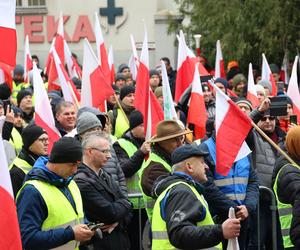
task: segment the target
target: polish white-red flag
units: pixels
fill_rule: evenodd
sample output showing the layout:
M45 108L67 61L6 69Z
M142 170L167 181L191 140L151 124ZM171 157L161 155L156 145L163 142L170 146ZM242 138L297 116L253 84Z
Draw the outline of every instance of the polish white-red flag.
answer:
M12 92L12 76L13 68L11 67L7 64L0 62L0 84L5 83L10 87L10 88Z
M137 75L135 95L135 108L140 111L143 115L144 119L144 127L145 139L148 140L154 135L156 130L156 126L158 122L164 119L163 111L156 97L150 88L149 77L149 62L148 45L147 32L145 26L145 34L139 64Z
M99 106L104 104L105 100L107 100L110 96L114 94L114 91L111 84L107 81L101 67L100 68L99 62L94 53L87 39L85 37L84 41L83 60L82 82L81 97L81 107L85 107L85 106L98 108Z
M95 21L94 30L96 41L96 45L97 55L99 60L100 66L102 69L102 71L107 82L108 83L112 84L111 79L111 73L108 61L108 58L105 46L101 28L97 12L95 12Z
M297 70L298 56L296 56L294 62L292 70L292 72L288 87L287 94L291 99L293 103L293 113L298 116L297 117L298 125L300 122L300 96L298 84L297 74Z
M131 33L130 37L132 52L131 57L130 57L128 65L130 69L130 71L132 75L132 79L135 80L136 80L138 67L139 61L136 46L134 38L132 34Z
M226 77L224 66L224 62L221 47L220 40L217 40L216 47L216 52L215 69L215 78L220 78L220 77L225 79Z
M60 87L62 90L63 96L65 100L71 102L76 106L78 107L80 105L78 105L80 96L74 84L69 77L63 65L60 60L55 48L54 48L52 52L53 53L53 57L55 64L56 69L58 76Z
M251 101L253 108L255 108L259 105L259 101L258 99L256 90L254 80L252 67L252 63L249 63L248 78L247 94L247 98L250 102Z
M5 0L1 0L0 3L0 39L1 43L0 48L0 62L8 65L13 68L15 67L16 63L17 41L15 23L16 1L17 0L11 0L9 1Z
M25 38L24 51L24 80L25 82L29 82L28 75L29 71L32 69L33 65L30 51L29 44L29 39L27 34Z
M55 37L55 41L54 46L57 53L62 64L64 65L65 63L64 43L64 27L63 15L61 11L59 17L57 33Z
M207 116L205 104L203 96L202 86L201 84L199 72L197 71L198 66L196 63L195 67L194 76L192 84L191 96L190 98L187 122L194 125L194 131L195 139L200 139L204 137L206 132L206 126Z
M290 83L289 82L289 75L288 73L289 65L288 52L286 51L284 55L284 56L280 72L280 77L281 81L282 81L286 84Z
M273 76L267 60L265 55L263 52L262 57L262 71L261 76L262 80L267 80L271 82L272 88L272 96L277 96L277 86L275 80Z
M243 158L247 156L251 152L245 141L248 134L252 127L250 118L238 108L236 104L227 96L214 84L212 84L216 91L216 113L215 117L216 139L216 172L222 175L226 176L230 170L234 162Z
M0 213L0 249L22 250L22 246L19 226L17 217L16 208L14 200L13 192L10 175L3 142L2 135L2 128L5 121L5 116L0 116L0 157L1 161L0 168L0 202L1 206Z
M165 63L162 59L160 64L162 72L162 78L163 98L163 102L164 120L178 120L177 114L175 108L170 88L169 80L168 77Z
M51 107L46 90L45 90L43 81L41 77L40 72L34 62L32 73L33 71L33 85L34 89L35 107L35 118L34 116L35 123L47 131L49 137L49 141L48 152L50 153L53 146L54 142L56 142L61 136L58 130L55 126L55 122L52 111Z
M109 82L114 83L115 81L115 73L114 60L113 49L112 44L109 48L108 57L108 61L110 72L111 77L111 81Z
M196 61L191 60L190 56L189 58L188 50L183 33L184 32L180 31L178 49L178 55L177 74L176 78L175 97L175 102L178 102L180 98L183 93L189 86L192 82L193 80L195 67L194 66L196 62Z
M67 67L70 78L77 77L75 78L81 79L82 75L82 73L81 69L78 64L76 60L73 56L67 43L65 39L64 41L64 52L65 60Z

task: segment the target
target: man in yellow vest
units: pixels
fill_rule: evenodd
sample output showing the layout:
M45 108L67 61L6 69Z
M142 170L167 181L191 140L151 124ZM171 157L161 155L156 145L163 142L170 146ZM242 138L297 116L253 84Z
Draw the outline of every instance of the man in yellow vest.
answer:
M151 221L153 207L155 202L151 196L151 192L153 187L153 183L157 180L158 177L168 175L171 171L171 155L173 151L184 143L186 134L191 133L190 131L185 131L179 124L179 123L173 120L165 120L158 123L156 130L156 135L149 141L152 143L151 152L148 159L143 165L140 171L140 184L142 188L143 195L146 209L149 220Z
M80 242L89 241L94 234L86 225L82 223L84 216L81 195L76 183L72 179L77 170L77 166L82 158L82 148L79 141L70 137L64 137L54 143L49 159L46 157L39 157L33 168L27 175L23 186L17 196L17 209L18 217L22 239L23 249L29 249L79 249Z
M120 139L113 144L115 151L122 169L126 178L127 189L129 196L129 198L133 205L133 218L128 228L129 235L132 249L138 249L140 245L139 236L142 232L138 231L140 226L142 230L147 220L147 216L143 200L139 198L130 198L130 195L134 195L136 196L141 195L141 190L139 184L139 177L138 173L143 163L146 156L150 151L150 142L145 142L144 129L144 124L143 117L142 113L137 110L131 112L129 119L130 128Z
M203 183L207 182L206 171L207 167L204 161L204 157L208 152L203 151L198 147L194 145L184 145L174 150L172 154L172 174L155 184L154 194L158 197L154 207L152 222L152 249L155 250L161 249L165 250L172 249L222 249L221 240L238 237L240 229L240 219L228 219L221 225L215 225L213 220L210 214L208 206L202 194L204 190Z
M121 89L120 94L120 102L119 102L123 110L123 112L117 104L114 109L108 113L111 122L112 128L112 129L111 133L118 138L120 138L123 134L125 132L129 129L129 117L131 112L135 109L134 105L135 95L135 87L133 86L125 86Z
M273 188L277 201L277 205L284 249L295 250L300 248L300 201L299 197L300 175L300 126L290 127L286 137L285 145L288 155L294 162L294 164L290 163L284 156L279 157L276 162L272 177L273 181Z
M12 94L11 92L12 101L15 105L17 102L17 95L19 91L25 88L27 88L29 87L29 83L24 82L24 69L22 65L16 65L16 66L13 72L12 92Z
M15 198L17 194L21 188L26 175L31 169L37 159L41 156L47 156L49 142L47 133L44 129L39 126L32 124L34 125L30 125L23 129L21 136L22 136L23 145L21 150L19 154L15 159L10 166L10 174Z

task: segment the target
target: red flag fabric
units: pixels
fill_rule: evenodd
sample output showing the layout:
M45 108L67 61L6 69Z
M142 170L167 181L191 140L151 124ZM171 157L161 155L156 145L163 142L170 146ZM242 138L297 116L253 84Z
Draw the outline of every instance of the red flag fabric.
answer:
M0 202L1 206L0 213L0 249L17 250L21 250L22 248L21 238L14 199L11 181L10 177L9 170L2 138L2 129L5 119L3 115L0 119L0 157L1 161L0 168Z
M178 50L178 58L177 73L176 78L175 97L173 101L178 102L185 89L189 87L193 80L194 72L195 68L194 65L196 62L196 57L194 62L188 55L188 52L183 33L181 30L180 32Z
M0 39L1 43L0 50L0 62L8 65L14 68L16 64L17 41L15 25L15 22L16 0L12 0L10 1L0 1Z
M275 80L273 76L267 60L265 56L265 54L262 54L263 59L262 62L262 75L261 73L262 80L267 80L271 82L272 88L272 96L277 96L277 86Z
M56 141L60 138L60 134L56 127L55 126L55 122L50 104L46 91L44 87L44 84L39 71L36 66L35 64L33 67L33 81L35 104L35 123L43 128L47 131L49 137L49 141L48 152L50 153L54 143Z
M297 68L298 56L296 56L294 62L293 66L292 71L291 77L289 81L289 85L288 87L287 94L291 99L293 103L293 113L297 115L298 124L300 124L300 96L298 84L297 73Z
M223 93L216 85L213 85L216 91L216 118L215 122L216 128L216 171L220 174L226 176L230 170L234 161L235 161L244 157L251 152L245 142L245 139L249 132L252 127L250 118L237 107L230 98Z
M92 49L87 39L84 40L83 66L82 79L81 102L82 107L86 106L99 108L99 106L104 104L105 100L107 100L110 96L114 94L114 91L110 82L107 82L107 78L104 75L102 69L99 64L99 61L94 54Z
M247 95L247 99L252 102L252 107L255 108L259 105L259 101L258 99L256 90L254 80L252 68L252 64L250 62L249 66L248 75Z
M0 63L0 84L4 83L5 81L10 88L12 92L12 74L13 68L8 65L9 64L5 64L1 62Z
M217 40L216 47L216 53L215 70L215 78L219 78L220 77L226 79L226 75L224 67L224 62L221 47L220 40Z
M113 48L114 47L110 46L108 56L108 60L110 71L111 78L109 79L111 79L110 82L113 83L115 82L115 72L114 63Z
M198 65L197 64L195 65L194 78L192 84L192 88L190 100L188 113L187 122L194 125L194 131L195 139L200 139L204 137L206 132L206 127L207 115L205 105L200 78L199 73L197 69Z
M141 55L137 75L135 97L135 105L136 109L140 111L143 115L144 119L144 128L145 136L146 140L150 139L155 133L156 126L159 121L163 120L164 116L163 111L157 99L153 93L150 88L149 77L149 65L148 44L147 33L145 27L145 33Z

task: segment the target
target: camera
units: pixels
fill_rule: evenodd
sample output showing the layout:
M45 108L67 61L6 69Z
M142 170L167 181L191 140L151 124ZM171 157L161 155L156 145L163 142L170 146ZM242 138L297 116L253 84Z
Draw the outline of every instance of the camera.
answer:
M286 116L287 114L287 107L288 101L286 96L277 96L270 98L271 103L270 104L270 116Z

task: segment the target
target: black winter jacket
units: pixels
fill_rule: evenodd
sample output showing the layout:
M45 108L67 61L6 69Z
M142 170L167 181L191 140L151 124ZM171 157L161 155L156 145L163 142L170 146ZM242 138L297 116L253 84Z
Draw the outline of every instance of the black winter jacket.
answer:
M161 206L164 211L161 211L165 218L170 243L177 248L182 249L198 249L209 248L219 243L223 240L222 225L211 225L199 227L196 226L197 222L203 220L205 216L205 208L197 198L190 188L183 184L179 184L172 188L167 194L162 206ZM176 172L167 177L156 182L154 187L153 194L156 198L170 185L175 182L182 181L194 186L200 194L203 192L203 186L200 184L195 182L190 176L180 172ZM179 215L175 218L175 213Z
M130 244L126 229L131 219L131 212L132 206L128 199L124 196L119 188L112 179L111 176L101 169L98 175L91 169L82 163L78 166L78 171L74 178L80 190L82 196L84 212L86 217L89 222L99 222L107 224L119 223L117 227L110 234L106 233L103 233L103 239L99 240L93 239L92 241L95 249L130 249Z
M143 141L139 139L134 137L130 131L129 131L123 135L122 138L127 140L134 144L137 148L137 150L132 157L129 158L126 152L120 145L117 140L113 145L113 147L115 151L119 161L119 163L121 167L126 178L128 178L134 175L141 167L145 157L145 155L140 149L143 143Z

